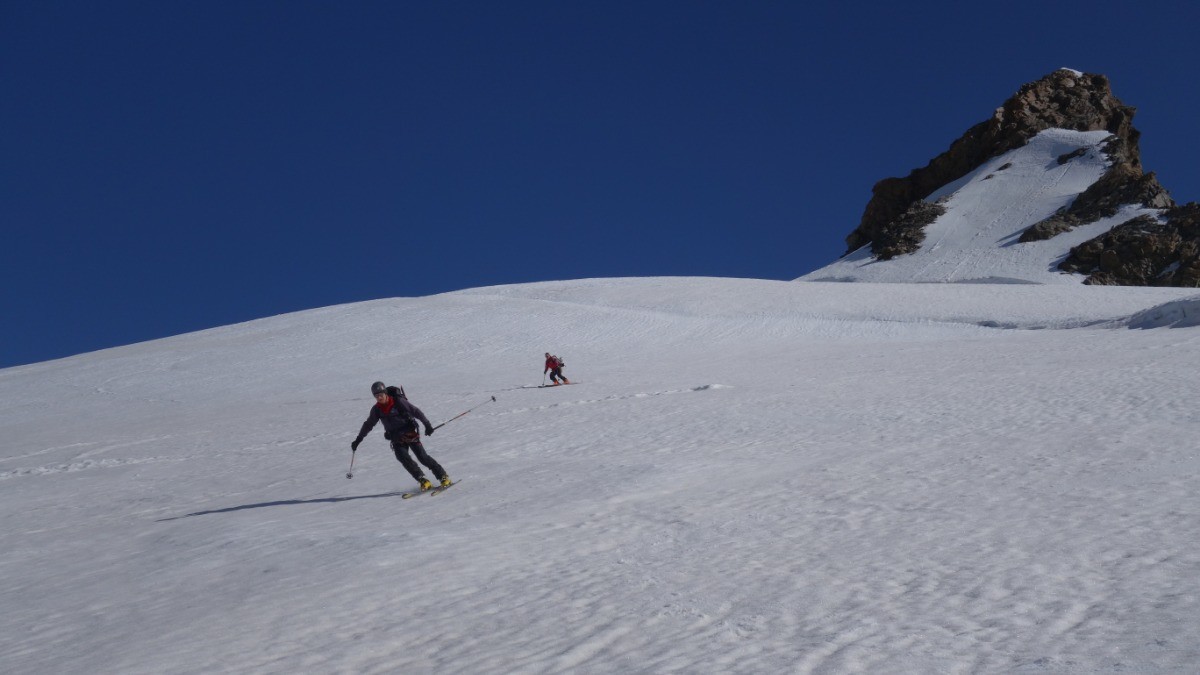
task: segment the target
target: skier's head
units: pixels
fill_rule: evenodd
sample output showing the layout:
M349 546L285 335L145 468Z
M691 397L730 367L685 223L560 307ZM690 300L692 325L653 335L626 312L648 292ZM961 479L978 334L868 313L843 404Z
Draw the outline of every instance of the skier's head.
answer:
M371 386L371 391L372 395L377 396L381 394L386 395L387 392L385 384L381 381L375 381Z

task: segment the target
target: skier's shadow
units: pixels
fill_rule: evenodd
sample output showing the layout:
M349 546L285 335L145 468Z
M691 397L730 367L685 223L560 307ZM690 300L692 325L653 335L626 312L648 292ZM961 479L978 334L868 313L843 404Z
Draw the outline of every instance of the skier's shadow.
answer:
M154 522L163 522L204 515L227 513L250 509L290 505L296 505L326 503L333 503L363 499L392 497L403 494L403 491L393 491L393 492L365 495L311 499L284 500L243 505L219 509L200 511L174 517L159 519Z

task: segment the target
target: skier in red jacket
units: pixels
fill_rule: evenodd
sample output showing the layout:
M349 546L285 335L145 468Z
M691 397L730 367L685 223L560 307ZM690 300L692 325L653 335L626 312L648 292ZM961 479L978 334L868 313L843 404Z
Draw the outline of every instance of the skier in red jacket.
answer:
M546 358L545 364L544 375L549 372L554 385L565 384L570 384L570 382L561 372L564 366L564 362L560 357L554 356L548 352L544 354ZM561 377L562 383L558 382Z

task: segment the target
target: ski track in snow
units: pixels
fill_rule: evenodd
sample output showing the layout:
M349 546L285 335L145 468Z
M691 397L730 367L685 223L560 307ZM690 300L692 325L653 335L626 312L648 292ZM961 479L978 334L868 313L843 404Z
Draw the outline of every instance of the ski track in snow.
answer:
M165 457L146 457L148 458L125 459L111 459L88 460L66 464L17 469L0 472L0 480L18 477L47 475L56 473L81 471L98 468L110 468L149 463L184 461L185 458Z
M160 456L133 458L118 458L88 459L92 456L150 443L160 443L172 437L163 436L121 443L81 443L60 447L44 449L31 453L0 460L4 461L28 458L52 452L98 445L98 447L78 453L74 462L42 466L18 468L0 472L0 480L21 477L40 476L58 473L121 467L146 463L179 462L230 454L229 451L214 451L204 455ZM598 399L584 399L523 408L517 408L497 413L482 413L476 416L498 416L540 412L562 407L595 404L631 399L707 391L728 388L719 384L707 384L684 389L616 395ZM277 449L328 441L338 434L322 434L308 438L278 441L267 445L250 446L238 449L236 453L261 451L265 449Z
M582 399L524 408L516 408L508 411L497 413L492 413L492 416L499 416L544 411L562 407L597 404L611 402L690 393L730 388L719 384L707 384L685 389L677 389L671 390L614 395L598 399Z
M1188 292L1159 289L816 285L723 280L651 279L538 284L318 310L0 372L3 612L0 616L0 661L8 672L160 673L165 672L845 673L1192 672L1200 657L1196 579L1200 571L1200 420L1194 405L1200 385L1184 374L1200 357ZM436 424L496 394L497 402L463 417L424 441L430 453L463 485L435 499L399 499L413 484L375 429L360 448L348 481L349 446L370 405L368 383L395 378ZM541 369L541 354L551 347L567 354L579 386L503 391L504 383ZM46 405L66 383L105 381L75 420ZM419 318L400 345L382 338L398 316ZM980 329L979 322L1047 330ZM289 359L263 359L285 346Z
M309 438L283 440L261 445L243 447L233 451L223 450L208 451L202 454L192 454L173 456L161 456L118 458L88 459L92 456L151 443L164 445L172 436L163 436L128 442L106 443L83 443L41 450L31 453L0 460L4 461L29 458L54 452L95 445L101 446L78 453L72 462L0 471L0 480L18 477L37 476L68 472L121 467L139 464L188 461L202 458L206 459L223 455L269 451L327 441L339 434L320 434Z

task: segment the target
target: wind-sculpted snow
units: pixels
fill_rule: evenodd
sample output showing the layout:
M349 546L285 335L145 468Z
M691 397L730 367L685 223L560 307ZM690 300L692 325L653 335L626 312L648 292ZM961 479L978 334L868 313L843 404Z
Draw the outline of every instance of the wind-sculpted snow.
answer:
M410 672L501 673L1190 672L1200 659L1195 580L1200 564L1198 383L1180 372L1200 357L1200 327L1171 328L1196 311L1194 292L1179 289L961 284L850 284L666 278L599 279L493 288L324 308L0 372L0 598L0 665L14 673ZM348 481L349 446L371 404L368 387L376 379L402 385L435 424L497 397L426 438L426 447L462 484L434 498L398 499L413 486L376 429L360 447ZM546 350L565 356L573 386L538 389Z
M1182 328L1200 326L1200 295L1190 298L1166 303L1135 314L1128 321L1129 328L1146 329L1164 327Z

